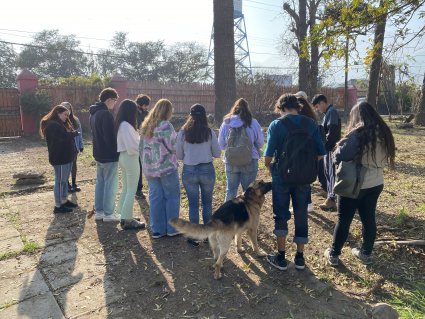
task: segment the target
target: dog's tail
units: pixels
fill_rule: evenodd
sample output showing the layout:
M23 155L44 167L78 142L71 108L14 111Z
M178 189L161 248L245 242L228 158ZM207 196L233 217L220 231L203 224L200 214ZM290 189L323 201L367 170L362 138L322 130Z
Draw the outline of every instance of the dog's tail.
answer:
M170 219L169 223L180 232L186 235L191 238L201 240L208 238L209 234L214 231L214 229L210 224L204 225L191 223L185 220L179 218L175 218L171 220Z

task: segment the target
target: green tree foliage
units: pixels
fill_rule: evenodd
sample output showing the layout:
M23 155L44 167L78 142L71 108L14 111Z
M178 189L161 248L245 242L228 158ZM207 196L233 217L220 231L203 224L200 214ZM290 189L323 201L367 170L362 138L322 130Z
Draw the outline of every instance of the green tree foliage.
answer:
M78 48L80 43L74 35L60 35L58 30L44 30L34 35L34 38L30 45L24 48L19 55L17 62L18 67L29 69L41 77L66 77L74 75L87 75L87 69L88 61L86 56Z
M205 62L207 59L207 52L205 47L195 42L184 42L180 43L177 43L167 48L164 53L164 58L165 62L162 68L161 80L168 80L182 83L183 82L191 82L203 80L205 79Z
M14 87L16 84L16 53L11 45L4 43L0 42L0 87Z

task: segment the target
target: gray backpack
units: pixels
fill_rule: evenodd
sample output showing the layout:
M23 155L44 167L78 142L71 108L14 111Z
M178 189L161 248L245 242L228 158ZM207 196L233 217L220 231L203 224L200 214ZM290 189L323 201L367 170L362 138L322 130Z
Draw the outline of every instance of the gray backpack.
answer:
M242 126L237 128L230 128L227 137L227 146L225 150L225 156L227 160L227 163L233 166L244 166L250 164L252 160L252 144L245 127Z

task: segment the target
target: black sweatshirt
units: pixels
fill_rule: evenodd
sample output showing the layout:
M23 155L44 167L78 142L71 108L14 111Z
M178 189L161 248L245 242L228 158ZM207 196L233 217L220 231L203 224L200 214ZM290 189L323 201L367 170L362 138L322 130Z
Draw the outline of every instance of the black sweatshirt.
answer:
M341 137L341 121L338 113L336 109L330 104L326 111L323 119L322 124L326 138L325 143L325 147L327 152L331 152Z
M100 162L100 163L117 162L120 154L117 151L117 141L114 129L114 119L112 113L108 109L105 103L101 102L98 102L90 107L90 123L93 139L93 155L96 161Z
M75 134L66 130L65 126L56 121L52 120L47 122L47 125L44 132L48 148L49 157L49 161L51 165L62 165L70 163L74 160L76 153L76 149L74 140Z

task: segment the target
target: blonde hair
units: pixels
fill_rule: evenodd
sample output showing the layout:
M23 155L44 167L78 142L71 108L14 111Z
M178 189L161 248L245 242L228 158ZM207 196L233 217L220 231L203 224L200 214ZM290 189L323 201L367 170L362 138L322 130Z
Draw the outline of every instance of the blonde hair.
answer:
M144 121L143 120L141 131L141 135L147 137L151 138L153 135L154 129L158 126L161 121L165 121L170 119L173 111L172 105L170 101L166 99L160 99L149 113Z

